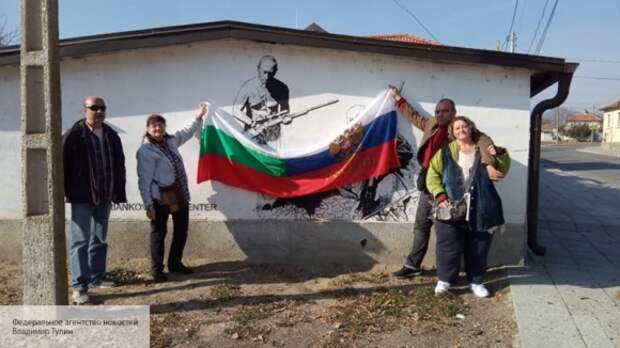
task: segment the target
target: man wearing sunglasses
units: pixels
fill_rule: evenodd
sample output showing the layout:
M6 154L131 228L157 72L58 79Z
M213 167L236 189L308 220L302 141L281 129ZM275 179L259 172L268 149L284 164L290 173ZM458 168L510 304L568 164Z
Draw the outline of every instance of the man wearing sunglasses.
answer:
M106 239L109 217L112 203L126 202L125 184L126 180L125 161L122 145L118 134L104 122L107 108L103 98L92 96L85 99L83 106L84 117L75 123L63 136L64 182L66 199L71 205L71 226L70 257L73 294L73 301L77 304L89 303L90 299L87 293L89 286L100 287L112 287L116 285L105 278L107 248Z

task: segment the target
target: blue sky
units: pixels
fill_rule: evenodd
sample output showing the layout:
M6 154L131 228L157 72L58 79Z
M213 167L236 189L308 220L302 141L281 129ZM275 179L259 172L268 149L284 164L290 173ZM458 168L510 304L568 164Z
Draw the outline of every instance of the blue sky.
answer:
M291 0L266 0L262 1L237 0L60 0L60 33L63 38L156 27L223 20L231 20L302 29L314 21L330 32L353 35L388 33L408 33L428 38L429 34L392 0L315 0L311 1ZM620 0L559 0L558 5L541 50L540 55L559 57L580 63L569 98L564 105L580 110L598 108L620 97ZM439 41L446 45L495 50L498 40L504 40L509 30L516 0L397 0L411 11ZM527 53L546 0L519 0L513 27L517 37L517 53ZM8 29L19 26L19 0L0 0L0 14L6 20ZM555 0L549 0L538 36L542 33ZM578 78L579 76L610 78L618 80L605 80ZM531 54L539 43L537 39L532 46Z

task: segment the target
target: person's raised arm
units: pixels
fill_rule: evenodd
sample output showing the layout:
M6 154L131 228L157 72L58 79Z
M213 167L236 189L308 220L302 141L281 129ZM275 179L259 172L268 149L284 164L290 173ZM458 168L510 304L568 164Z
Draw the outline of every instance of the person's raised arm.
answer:
M177 147L179 147L190 139L195 134L201 130L202 124L202 118L207 111L208 111L206 103L200 103L197 108L195 114L195 118L185 127L175 132L173 136L177 143Z
M417 128L423 131L425 127L428 120L427 118L419 114L419 112L406 101L400 94L399 90L393 86L389 86L388 94L394 99L395 105L403 117L404 117Z

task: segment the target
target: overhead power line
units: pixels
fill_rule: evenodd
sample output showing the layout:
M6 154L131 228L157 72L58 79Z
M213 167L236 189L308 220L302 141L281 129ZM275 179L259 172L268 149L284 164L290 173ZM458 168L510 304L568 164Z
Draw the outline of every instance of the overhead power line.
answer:
M531 40L530 45L528 49L527 53L529 53L535 41L539 31L541 23L544 18L546 10L549 0L546 0L544 5L543 8L541 16L538 21L534 34L533 38Z
M505 50L507 49L509 40L510 40L510 36L512 32L516 16L517 12L518 6L519 1L517 0L515 2L515 6L513 12L512 18L508 33L507 33L504 49Z
M583 62L603 63L618 64L620 64L620 60L612 60L598 59L578 58L567 58L567 60L571 60Z
M416 17L414 13L413 13L398 0L393 0L395 4L401 8L401 9L412 17L426 32L428 35L432 37L435 41L440 42L420 20Z
M607 77L595 76L591 76L575 75L574 78L581 79L601 80L614 81L620 81L620 77Z
M549 28L555 13L559 0L555 0L554 5L551 12L548 20L537 47L536 54L537 55L539 54L541 50L548 32Z

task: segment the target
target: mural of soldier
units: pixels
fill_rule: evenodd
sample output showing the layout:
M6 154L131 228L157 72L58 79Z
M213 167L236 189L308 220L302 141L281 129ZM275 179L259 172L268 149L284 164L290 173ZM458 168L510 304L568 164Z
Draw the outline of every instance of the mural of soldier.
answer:
M253 129L256 133L255 137L259 143L264 144L280 139L281 124L262 126L269 118L279 114L285 114L289 112L289 88L285 83L275 78L278 68L277 60L272 55L266 55L260 58L257 67L258 76L249 79L242 84L233 103L233 114L237 120L244 124L244 130L248 130Z

